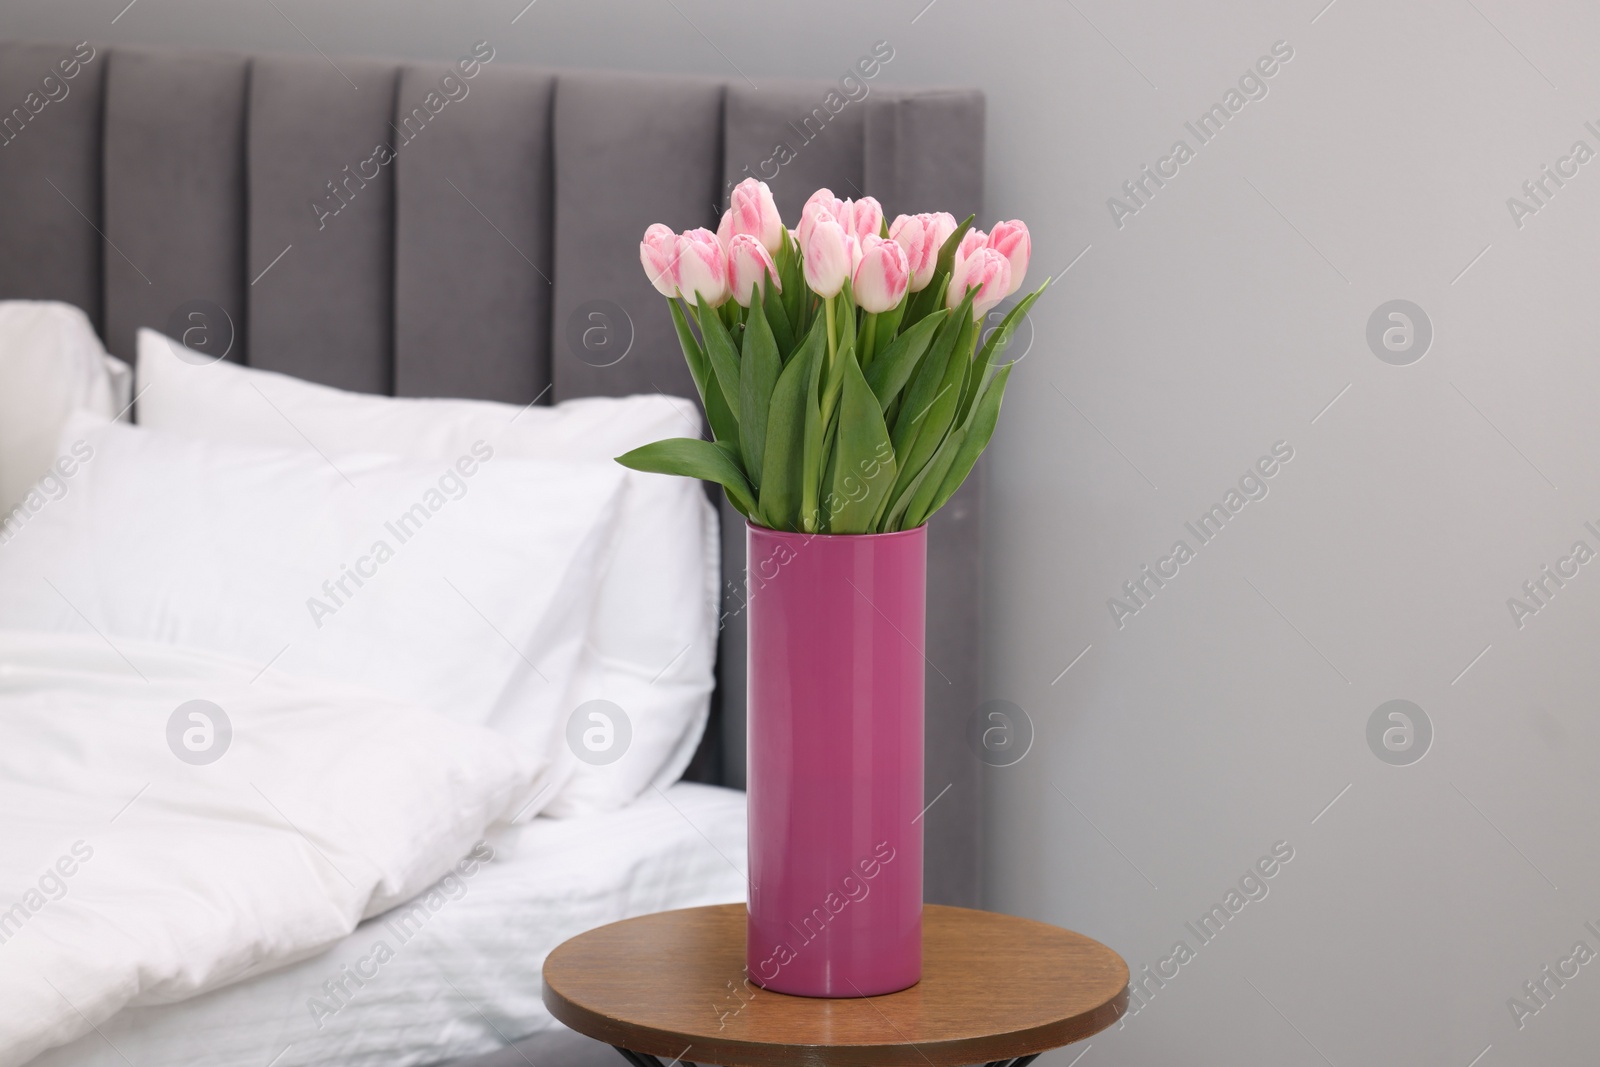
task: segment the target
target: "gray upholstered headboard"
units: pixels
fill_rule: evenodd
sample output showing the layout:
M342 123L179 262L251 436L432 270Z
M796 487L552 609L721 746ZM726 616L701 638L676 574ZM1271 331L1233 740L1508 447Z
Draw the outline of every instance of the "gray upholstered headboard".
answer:
M0 43L0 298L58 299L85 308L113 353L131 361L137 327L163 328L184 303L205 300L226 310L237 331L229 358L348 389L412 396L476 397L518 403L652 391L695 396L664 308L638 264L637 243L649 222L714 228L731 184L751 173L768 181L787 220L815 187L879 198L888 214L921 210L978 211L981 199L984 98L975 91L896 92L868 81L747 85L691 78L519 68L479 51L475 77L447 82L451 64L123 49L48 43ZM927 797L943 796L927 816L928 900L972 905L979 901L980 763L965 749L966 720L979 701L978 477L934 520L930 542ZM723 504L724 615L714 719L690 776L742 787L744 770L743 533L741 519ZM609 345L585 348L584 328L604 322Z

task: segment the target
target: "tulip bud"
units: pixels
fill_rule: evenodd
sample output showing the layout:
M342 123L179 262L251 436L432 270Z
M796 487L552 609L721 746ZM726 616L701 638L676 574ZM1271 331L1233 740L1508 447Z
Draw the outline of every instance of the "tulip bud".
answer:
M814 213L802 250L804 276L808 286L821 297L830 298L837 295L853 271L860 247L846 232L843 226L823 209Z
M977 250L987 247L988 237L983 231L974 228L969 230L958 244L954 256L954 267L957 269Z
M729 296L727 257L715 234L703 228L685 232L677 237L671 276L678 294L691 303L695 303L698 297L703 297L710 307L720 306Z
M768 281L781 293L781 286L773 260L767 250L755 236L741 233L733 236L728 247L728 273L733 298L741 307L749 307L755 294L764 294Z
M977 288L973 303L974 319L980 319L1010 292L1011 277L1009 260L999 251L985 246L977 249L965 258L959 260L953 270L946 296L946 306L955 310L970 289Z
M944 243L955 230L957 223L950 213L939 213L897 216L890 228L890 235L906 252L911 273L910 290L918 293L929 285L936 268L938 255Z
M648 227L640 246L640 258L648 278L657 291L670 299L677 294L673 271L676 254L677 235L666 225L658 223Z
M999 222L990 233L987 246L1000 252L1008 259L1011 273L1008 295L1017 291L1022 285L1031 258L1031 237L1026 224L1019 220Z
M734 187L731 196L731 208L723 215L723 226L719 227L718 235L726 247L734 235L745 234L755 237L769 253L776 254L780 247L783 225L770 189L765 183L753 178L747 178Z
M844 201L834 197L830 190L824 188L816 190L802 208L801 219L797 227L795 235L797 243L802 249L805 245L815 216L819 210L837 220L843 210Z
M845 230L859 241L863 241L867 236L880 236L883 219L883 211L878 201L870 196L857 200L846 199L839 206L838 210L833 213Z
M858 306L865 311L875 313L885 312L895 307L905 295L910 278L910 269L905 251L896 241L875 236L868 236L860 242L861 257L852 279L853 292Z

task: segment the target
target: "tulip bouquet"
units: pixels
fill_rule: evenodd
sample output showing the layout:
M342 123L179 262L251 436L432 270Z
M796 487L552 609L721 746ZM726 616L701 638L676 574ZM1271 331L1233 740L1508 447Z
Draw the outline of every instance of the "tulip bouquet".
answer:
M888 224L873 197L842 201L821 188L807 202L796 230L785 229L767 184L749 178L736 187L717 233L701 228L680 234L659 223L648 227L640 247L642 264L654 287L667 298L680 342L715 440L661 440L618 457L630 469L703 478L722 484L731 503L752 523L775 530L808 533L861 534L913 529L925 523L960 487L993 433L1011 365L996 358L1042 289L1023 298L984 340L981 324L988 311L1021 286L1032 248L1022 221L1001 222L988 235L946 213L902 215Z

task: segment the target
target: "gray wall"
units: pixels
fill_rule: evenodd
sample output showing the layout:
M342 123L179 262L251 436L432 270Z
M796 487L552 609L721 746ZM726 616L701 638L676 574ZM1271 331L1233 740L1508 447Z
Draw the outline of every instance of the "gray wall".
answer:
M990 904L1085 930L1154 969L1184 940L1192 954L1124 1027L1095 1038L1083 1064L1573 1064L1600 1039L1600 963L1584 966L1542 1007L1521 988L1583 943L1600 953L1594 766L1600 747L1593 637L1600 632L1600 563L1584 566L1519 628L1506 601L1581 540L1600 551L1600 487L1595 247L1600 234L1600 159L1586 164L1519 226L1506 201L1581 140L1600 152L1600 15L1590 4L1463 0L1127 5L1104 0L981 6L969 0L861 5L821 0L774 11L716 0L410 4L140 0L112 25L118 2L24 0L0 16L3 35L309 51L451 58L483 36L510 62L671 70L748 78L836 76L880 38L897 49L883 82L976 84L990 94L986 221L1020 215L1035 231L1036 279L1074 263L1033 314L1036 340L1017 376L989 468L989 695L1025 708L1037 735L1021 763L992 771ZM1366 339L1369 316L1394 298L1420 305L1435 334L1423 359L1403 367L1379 360ZM1379 759L1367 729L1376 708L1395 698L1415 702L1433 727L1427 758L1403 767ZM1186 129L1279 40L1294 53L1208 144ZM1280 441L1294 452L1206 545L1186 529ZM1188 929L1278 843L1292 854L1207 944ZM1106 201L1183 138L1195 156L1118 227ZM1184 539L1193 555L1122 626L1107 602ZM1515 1022L1509 997L1540 1010ZM1066 1066L1081 1046L1041 1061Z

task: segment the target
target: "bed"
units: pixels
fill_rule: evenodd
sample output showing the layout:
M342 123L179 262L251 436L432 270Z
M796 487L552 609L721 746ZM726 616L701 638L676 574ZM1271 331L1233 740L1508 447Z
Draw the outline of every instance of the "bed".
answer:
M897 91L854 72L839 83L741 83L626 73L545 71L511 66L486 42L461 44L475 74L458 64L95 47L91 44L0 42L0 101L19 101L0 149L0 300L58 300L82 309L111 354L133 363L141 328L175 333L202 314L213 353L229 362L363 394L477 399L538 407L585 397L694 396L666 316L637 264L637 237L650 222L714 226L732 183L753 174L769 182L787 218L816 186L878 198L890 214L939 206L964 215L981 207L983 97L972 90ZM373 916L328 952L176 1004L126 1009L94 1033L40 1056L38 1063L431 1063L484 1053L472 1063L607 1062L614 1054L557 1027L537 1002L537 968L545 952L577 930L627 915L743 896L743 528L720 499L722 575L714 694L683 784L647 790L623 811L503 827L486 841L495 858L360 995L319 1012L316 991L383 935L384 915ZM928 900L970 906L980 900L981 765L966 749L967 720L980 701L979 475L932 522L928 651ZM41 77L78 55L69 88L33 110Z
M486 841L490 860L434 913L409 918L406 909L368 920L330 951L263 976L174 1005L124 1010L96 1032L38 1057L38 1067L111 1067L126 1063L201 1067L325 1064L405 1067L478 1052L473 1064L523 1063L609 1066L618 1060L612 1049L578 1036L555 1022L541 1006L537 963L563 939L607 922L668 908L743 899L744 828L742 794L716 787L682 783L620 811L581 819L543 819L499 830ZM372 949L382 940L394 949L394 957L376 966ZM512 1036L518 1037L518 1050L502 1050Z

